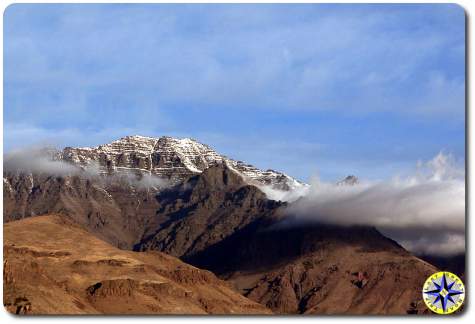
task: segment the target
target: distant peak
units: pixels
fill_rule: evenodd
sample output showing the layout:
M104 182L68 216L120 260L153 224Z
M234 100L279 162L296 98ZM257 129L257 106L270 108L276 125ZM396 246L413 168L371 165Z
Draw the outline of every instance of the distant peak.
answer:
M337 185L355 185L359 183L359 179L355 176L353 175L349 175L342 180L338 182L337 181Z

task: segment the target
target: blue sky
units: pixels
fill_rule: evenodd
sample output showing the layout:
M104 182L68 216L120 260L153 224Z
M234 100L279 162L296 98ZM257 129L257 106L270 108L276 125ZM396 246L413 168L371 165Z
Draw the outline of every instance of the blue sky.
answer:
M152 136L168 135L194 138L231 157L254 164L259 167L277 169L304 180L317 173L325 180L335 180L349 174L372 179L387 178L413 168L418 160L428 160L441 151L451 153L460 161L465 160L465 16L462 8L455 5L322 5L154 5L16 4L7 8L4 18L4 151L41 143L52 143L59 146L88 146L102 144L126 135L137 134Z

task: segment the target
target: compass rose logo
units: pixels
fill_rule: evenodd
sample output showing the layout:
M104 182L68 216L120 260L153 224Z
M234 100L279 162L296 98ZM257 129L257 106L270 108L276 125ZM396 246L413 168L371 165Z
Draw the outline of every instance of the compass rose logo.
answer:
M423 299L427 307L432 311L438 314L449 314L454 312L462 306L465 296L465 288L460 278L451 272L442 271L444 272L438 272L430 276L425 282L423 289Z

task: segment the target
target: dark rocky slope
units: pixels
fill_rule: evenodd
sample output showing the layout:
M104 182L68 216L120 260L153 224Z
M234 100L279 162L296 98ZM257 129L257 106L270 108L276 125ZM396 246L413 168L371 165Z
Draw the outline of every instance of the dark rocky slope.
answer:
M275 213L282 204L268 199L257 187L247 184L241 176L222 163L208 169L171 188L163 190L139 188L118 177L87 177L78 175L68 176L55 176L40 174L7 174L4 181L4 222L45 214L56 213L67 215L99 237L120 248L141 250L156 249L179 257L193 254L224 239L259 218L265 218Z
M220 165L206 169L201 175L192 177L179 185L159 193L156 198L160 205L155 219L155 225L151 223L142 240L134 248L138 250L159 250L175 256L189 258L226 239L257 220L271 218L283 204L278 202L266 199L265 195L256 187L245 183L241 176L224 165Z

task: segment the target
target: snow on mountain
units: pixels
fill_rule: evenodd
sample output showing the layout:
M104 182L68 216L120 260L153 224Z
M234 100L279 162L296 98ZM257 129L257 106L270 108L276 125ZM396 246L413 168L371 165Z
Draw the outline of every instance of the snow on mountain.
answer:
M77 148L67 147L62 151L61 158L66 161L86 167L96 165L101 173L106 174L124 171L129 171L145 173L168 179L174 182L179 182L192 175L201 173L205 169L219 163L224 163L230 168L240 174L251 183L262 186L269 186L274 189L283 190L293 190L307 185L283 173L272 170L261 170L244 162L231 159L219 154L208 146L189 138L179 139L165 136L158 138L147 137L135 135L122 138L111 143L91 148L89 147Z

